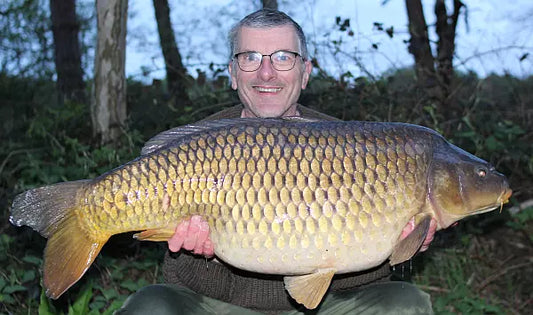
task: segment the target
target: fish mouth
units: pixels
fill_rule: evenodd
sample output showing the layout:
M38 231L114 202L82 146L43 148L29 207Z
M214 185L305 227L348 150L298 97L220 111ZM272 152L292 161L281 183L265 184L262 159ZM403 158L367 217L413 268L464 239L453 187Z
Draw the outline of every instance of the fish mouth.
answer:
M492 211L493 210L499 207L500 207L500 212L502 211L503 205L509 202L509 199L512 194L512 190L508 187L505 187L495 203L482 208L478 209L474 212L471 214L479 214Z
M499 203L503 205L504 204L508 202L509 202L509 198L510 198L512 194L512 190L508 187L506 187L498 198Z

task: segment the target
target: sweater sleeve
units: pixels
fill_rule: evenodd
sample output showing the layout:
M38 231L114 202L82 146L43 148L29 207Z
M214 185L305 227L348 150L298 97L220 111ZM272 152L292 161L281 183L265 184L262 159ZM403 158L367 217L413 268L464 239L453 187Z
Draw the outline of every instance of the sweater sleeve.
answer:
M182 285L202 295L217 299L225 302L260 311L279 311L290 310L299 307L290 298L284 288L283 275L268 275L244 271L223 263L186 253L167 253L164 260L163 269L164 278L167 283ZM390 268L387 262L377 267L363 272L335 275L331 284L330 291L343 291L353 289L373 282L389 280Z

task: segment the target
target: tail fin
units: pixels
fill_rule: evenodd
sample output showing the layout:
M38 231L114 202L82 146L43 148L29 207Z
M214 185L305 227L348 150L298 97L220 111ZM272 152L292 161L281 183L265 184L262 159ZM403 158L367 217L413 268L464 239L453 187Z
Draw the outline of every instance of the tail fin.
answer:
M11 211L10 222L17 226L27 225L49 239L45 248L43 277L47 296L56 299L82 277L94 260L109 237L109 235L103 235L96 233L89 235L81 226L75 210L78 206L77 192L88 180L81 180L56 184L27 191L15 197Z
M30 190L20 194L15 197L11 210L10 222L14 225L19 226L25 225L30 227L42 235L47 238L56 230L59 223L77 203L76 195L80 188L90 180L75 181L59 183Z

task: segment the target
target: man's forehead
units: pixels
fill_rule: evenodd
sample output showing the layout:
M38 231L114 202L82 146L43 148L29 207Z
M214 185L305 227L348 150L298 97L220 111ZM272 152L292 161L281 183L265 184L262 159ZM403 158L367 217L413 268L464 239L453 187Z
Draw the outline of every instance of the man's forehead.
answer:
M256 28L257 27L242 27L239 33L237 45L236 46L239 51L258 51L262 53L271 53L277 50L294 50L298 52L300 51L300 47L298 37L295 29L291 24L277 26Z

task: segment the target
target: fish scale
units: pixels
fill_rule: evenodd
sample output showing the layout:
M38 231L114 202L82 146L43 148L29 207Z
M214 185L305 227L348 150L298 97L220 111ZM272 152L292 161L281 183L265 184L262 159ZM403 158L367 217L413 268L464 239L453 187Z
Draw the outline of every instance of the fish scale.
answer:
M341 127L325 131L316 128L267 128L258 126L214 130L140 159L104 176L91 185L103 188L86 192L96 201L81 208L82 217L99 219L90 224L104 233L155 228L172 221L177 222L194 214L201 214L209 223L218 257L241 268L260 272L294 274L312 272L318 259L341 272L368 267L373 258L369 256L368 261L341 259L345 252L359 251L366 256L370 248L364 244L375 241L380 257L390 255L392 244L410 217L419 209L425 198L425 162L428 158L424 151L416 153L411 147L413 136L398 129L393 137L387 136L383 140L384 130L353 132ZM393 224L394 230L384 234L381 228L385 222ZM398 172L388 172L384 165L396 165ZM405 207L404 200L410 200L410 207ZM404 183L418 183L412 187ZM294 269L293 264L299 265L300 269Z
M487 163L450 144L434 131L420 126L396 123L343 122L261 119L238 119L203 123L172 129L155 137L147 143L140 157L92 180L61 183L28 191L14 198L11 221L15 225L29 225L49 238L45 252L44 281L48 296L57 298L82 276L111 235L129 231L144 231L136 235L139 240L168 241L178 224L198 214L209 224L209 235L218 258L238 268L255 272L284 275L286 289L295 300L309 308L317 307L334 273L345 273L369 269L389 259L392 265L404 261L416 253L429 229L430 218L435 218L440 229L470 214L491 210L507 201L511 193L505 178ZM414 220L416 227L403 241L399 235L410 220Z

